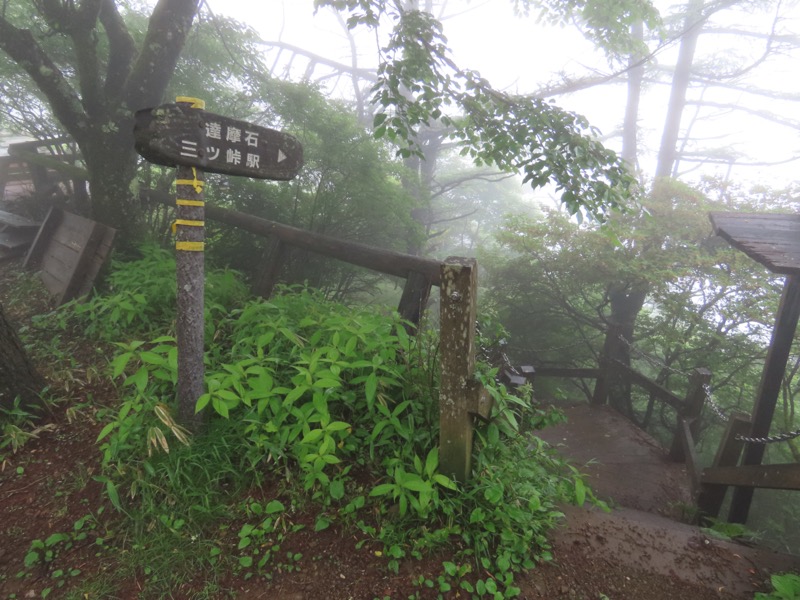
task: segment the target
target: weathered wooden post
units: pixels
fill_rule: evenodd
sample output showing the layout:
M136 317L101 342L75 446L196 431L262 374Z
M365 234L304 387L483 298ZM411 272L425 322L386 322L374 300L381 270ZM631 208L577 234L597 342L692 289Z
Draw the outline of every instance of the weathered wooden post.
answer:
M683 419L689 423L689 427L693 440L697 436L699 425L698 421L707 396L706 388L711 380L711 372L703 368L697 368L691 373L683 410L677 417L676 424L676 429L669 455L670 459L676 462L684 462L686 458L682 441L681 423Z
M294 177L302 165L302 146L295 138L280 132L207 112L201 100L179 97L176 104L168 104L136 112L134 131L137 151L150 162L177 168L176 231L178 302L177 331L178 357L178 413L181 423L196 431L202 422L202 415L196 414L196 402L203 392L204 320L204 184L203 171L273 180L288 180Z
M176 338L178 350L178 420L192 431L198 431L202 423L203 415L194 411L197 401L204 391L204 234L204 172L195 167L178 164L176 170L176 218L173 228L175 234L177 294ZM199 110L205 108L205 102L196 98L179 97L175 99L179 106Z
M745 442L739 439L739 436L745 436L750 432L751 422L749 416L741 414L732 414L729 420L711 467L732 467L738 464ZM727 485L701 484L697 502L700 521L717 518L723 504L728 487Z
M439 472L460 482L465 482L470 476L473 434L473 414L487 417L491 408L488 394L474 379L475 354L474 349L477 290L477 262L473 259L449 257L443 264L441 270L440 334L441 372L439 404L440 410L440 441Z

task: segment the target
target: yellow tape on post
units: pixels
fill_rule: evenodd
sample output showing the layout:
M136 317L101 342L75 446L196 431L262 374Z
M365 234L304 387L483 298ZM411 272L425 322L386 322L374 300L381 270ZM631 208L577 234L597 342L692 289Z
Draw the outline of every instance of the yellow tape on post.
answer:
M189 104L191 108L198 109L205 109L205 102L204 100L192 97L180 96L176 96L176 103L184 103Z
M172 231L175 235L178 225L198 227L204 227L204 221L194 220L176 219L172 224Z
M204 252L204 242L198 242L180 241L176 243L176 250L182 251L197 252Z
M176 205L181 206L200 207L204 207L204 201L200 200L176 199Z

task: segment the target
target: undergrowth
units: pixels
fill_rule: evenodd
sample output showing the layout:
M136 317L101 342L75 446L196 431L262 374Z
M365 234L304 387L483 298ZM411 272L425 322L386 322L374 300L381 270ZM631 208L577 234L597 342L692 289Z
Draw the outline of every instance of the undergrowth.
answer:
M276 569L294 568L301 557L281 555L279 537L291 534L283 525L288 507L302 506L314 511L317 532L337 523L359 531L362 538L382 544L388 569L398 572L400 561L447 549L450 556L436 581L420 579L419 585L445 593L456 587L475 597L507 598L519 594L514 575L549 557L545 534L561 517L557 502L594 500L578 474L537 438L521 431L557 420L560 416L534 408L529 394L516 398L494 380L494 372L484 364L477 375L494 399L493 419L476 427L472 479L461 485L438 470L438 376L436 336L429 332L410 337L399 318L372 309L331 304L306 288L287 289L273 299L245 301L244 286L232 272L208 273L205 393L196 406L206 414L205 429L192 436L173 419L177 379L177 350L172 330L174 318L174 264L168 253L149 247L140 261L115 264L108 292L84 304L74 304L50 318L82 326L99 339L115 342L108 374L118 382L123 396L121 406L100 416L107 422L98 438L103 468L100 480L113 506L125 515L125 534L118 536L129 569L143 569L148 593L165 596L203 569L215 575L230 568L248 577L271 577ZM250 495L268 482L257 502Z

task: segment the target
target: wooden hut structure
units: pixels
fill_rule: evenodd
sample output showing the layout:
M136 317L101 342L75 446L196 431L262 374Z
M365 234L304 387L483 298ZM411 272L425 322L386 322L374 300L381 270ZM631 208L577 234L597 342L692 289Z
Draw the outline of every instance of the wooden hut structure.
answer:
M715 233L774 273L786 276L784 287L752 415L749 437L761 438L768 437L800 314L800 215L759 213L711 213L710 217ZM734 493L728 518L730 522L744 523L747 519L754 491L754 487L736 487ZM748 442L745 447L741 465L761 465L765 451L765 444Z

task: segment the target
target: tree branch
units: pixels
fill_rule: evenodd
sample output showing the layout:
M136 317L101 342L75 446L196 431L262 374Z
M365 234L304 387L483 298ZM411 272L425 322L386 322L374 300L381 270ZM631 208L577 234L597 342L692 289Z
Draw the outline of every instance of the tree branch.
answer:
M125 86L125 94L128 109L133 111L156 105L162 101L164 92L177 64L178 59L192 25L193 20L199 9L200 0L159 0L149 20L149 26L141 50Z
M118 11L116 3L112 0L104 0L99 15L100 22L105 30L109 45L109 57L104 90L107 98L119 98L131 70L133 60L136 53L135 43Z
M36 40L30 30L17 28L5 18L0 18L0 48L28 74L47 99L55 116L78 142L86 137L86 121L80 98L58 67L45 52Z

